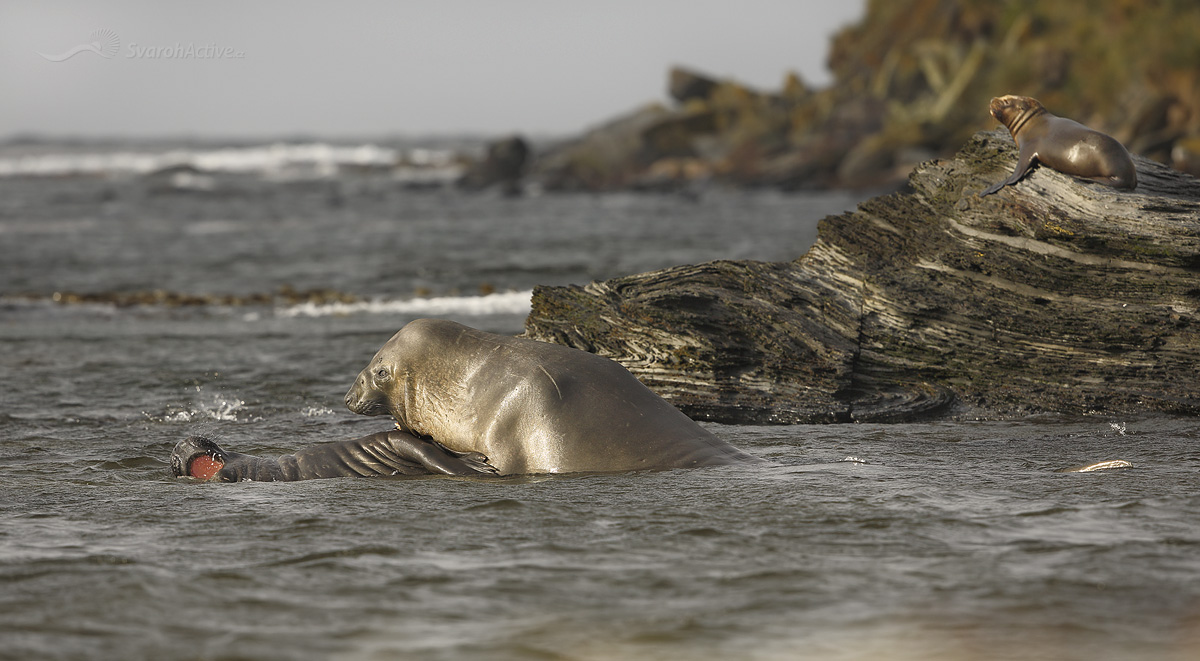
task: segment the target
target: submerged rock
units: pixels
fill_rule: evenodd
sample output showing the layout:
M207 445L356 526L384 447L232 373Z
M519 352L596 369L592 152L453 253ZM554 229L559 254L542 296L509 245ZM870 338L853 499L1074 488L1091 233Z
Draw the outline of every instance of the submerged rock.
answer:
M476 190L498 186L505 194L512 195L519 194L522 179L531 150L525 139L520 136L511 136L488 144L485 159L472 165L457 182L461 187L472 190Z
M910 191L871 199L852 212L822 219L817 242L806 255L787 263L721 261L673 268L580 286L536 288L524 335L596 352L621 362L650 387L694 418L737 423L900 421L949 415L1009 415L1035 412L1118 413L1149 411L1200 414L1200 181L1137 156L1139 188L1126 193L1039 167L1019 183L985 199L975 194L1014 168L1017 150L1006 130L977 133L954 159L922 163L910 176Z

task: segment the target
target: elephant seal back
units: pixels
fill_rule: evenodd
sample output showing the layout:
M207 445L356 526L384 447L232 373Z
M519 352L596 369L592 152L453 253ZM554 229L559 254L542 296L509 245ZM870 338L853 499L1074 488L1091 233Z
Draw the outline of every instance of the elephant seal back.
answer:
M606 358L564 346L484 332L449 321L424 319L408 323L381 348L345 396L348 409L366 415L392 415L402 430L437 441L455 452L481 452L501 474L599 472L691 467L760 461L711 434L642 384L626 368Z

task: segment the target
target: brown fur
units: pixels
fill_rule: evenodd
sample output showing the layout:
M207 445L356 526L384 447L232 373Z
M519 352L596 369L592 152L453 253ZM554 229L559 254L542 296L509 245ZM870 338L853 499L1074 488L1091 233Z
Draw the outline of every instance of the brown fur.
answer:
M981 196L992 194L1007 185L1014 184L1026 175L1037 162L1060 172L1122 189L1134 189L1137 184L1136 170L1131 156L1121 143L1108 135L1095 131L1072 120L1055 116L1047 111L1036 98L1008 95L992 99L989 110L992 116L1008 128L1019 148L1018 164L1011 177L982 191Z

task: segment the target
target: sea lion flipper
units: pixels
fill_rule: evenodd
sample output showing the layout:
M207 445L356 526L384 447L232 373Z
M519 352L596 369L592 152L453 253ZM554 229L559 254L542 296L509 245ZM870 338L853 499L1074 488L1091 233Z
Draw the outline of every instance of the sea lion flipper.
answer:
M1016 183L1029 173L1032 167L1037 161L1037 153L1026 154L1023 149L1018 158L1018 163L1012 174L1008 178L989 187L980 193L980 197L986 196L994 193L1006 186L1011 185Z
M979 193L979 197L984 197L993 194L997 192L1007 184L1006 180L1003 182L999 182L990 186Z

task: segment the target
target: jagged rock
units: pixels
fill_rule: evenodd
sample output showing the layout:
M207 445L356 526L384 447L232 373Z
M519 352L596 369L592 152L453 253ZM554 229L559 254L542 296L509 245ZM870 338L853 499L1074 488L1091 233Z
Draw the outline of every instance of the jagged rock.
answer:
M673 99L681 103L685 103L692 100L707 100L715 88L719 85L718 81L693 71L678 67L674 67L669 71L668 92Z
M778 90L762 92L684 68L672 68L666 89L675 106L664 112L642 137L622 134L604 146L607 129L591 133L582 143L553 153L545 168L546 189L603 190L626 188L675 190L695 182L663 179L659 159L704 160L705 184L793 189L832 188L896 188L903 185L915 153L948 157L976 131L995 126L987 111L990 98L1011 92L1036 97L1052 112L1116 137L1132 152L1197 172L1196 145L1186 140L1200 133L1200 40L1200 4L1185 2L1140 3L1135 12L1128 1L1009 3L990 0L897 0L866 3L863 19L842 29L833 39L827 61L835 79L831 86L812 90L790 72Z
M679 114L668 117L656 122L645 129L642 133L643 151L652 158L696 157L695 140L697 136L713 134L718 130L717 113L710 110L702 110L697 112Z
M807 254L790 263L721 262L679 267L579 286L536 288L525 336L569 345L615 358L670 402L697 419L742 423L864 421L898 421L946 415L1008 415L1041 412L1128 414L1146 411L1200 414L1200 181L1137 156L1139 189L1126 193L1039 167L1017 185L983 199L975 193L1012 172L1017 151L1006 130L977 133L953 160L925 162L910 175L910 191L871 199L852 212L822 220L817 242Z
M554 191L607 190L622 188L633 182L653 159L645 154L644 132L671 114L661 105L651 104L589 131L579 138L554 146L536 160L528 177L546 189Z
M509 194L519 193L521 180L531 151L527 142L521 136L512 136L489 144L485 158L468 169L458 183L462 187L475 190L497 186Z

